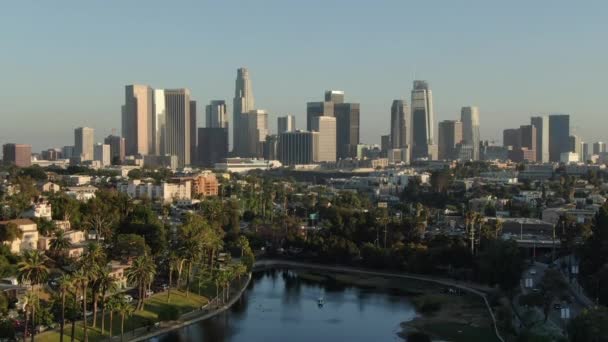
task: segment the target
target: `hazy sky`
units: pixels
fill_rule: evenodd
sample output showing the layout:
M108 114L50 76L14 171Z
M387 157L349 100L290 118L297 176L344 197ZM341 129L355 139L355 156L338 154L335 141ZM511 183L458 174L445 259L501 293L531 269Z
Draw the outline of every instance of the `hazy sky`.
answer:
M409 99L413 78L428 80L433 92L437 121L458 118L462 105L480 106L482 138L501 140L503 128L527 124L531 114L558 112L571 114L572 130L586 141L605 140L608 121L606 108L608 69L608 1L463 1L250 0L236 1L21 1L3 2L0 8L0 142L31 143L35 151L49 147L73 144L73 128L84 125L96 128L96 140L101 141L114 127L120 132L120 107L124 100L124 84L143 83L159 88L188 87L199 104L198 126L203 125L203 107L210 99L226 99L231 114L236 69L241 66L249 67L257 107L269 110L271 131L276 129L276 116L295 113L298 128L305 128L306 101L320 100L325 89L344 89L347 100L361 103L361 142L379 143L379 136L388 132L391 101L398 98Z

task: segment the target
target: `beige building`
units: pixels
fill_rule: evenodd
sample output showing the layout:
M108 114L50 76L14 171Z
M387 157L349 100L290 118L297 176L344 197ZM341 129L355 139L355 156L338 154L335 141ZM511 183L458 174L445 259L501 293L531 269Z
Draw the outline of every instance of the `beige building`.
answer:
M21 230L23 234L22 238L13 240L12 242L8 241L4 242L5 245L9 246L11 253L20 254L27 250L34 250L38 248L38 241L39 237L36 223L29 219L16 219L14 220L4 221L0 221L0 225L1 229L6 229L4 227L10 223L14 223Z
M327 116L317 116L312 118L311 127L313 131L319 132L318 144L315 146L317 150L316 154L317 158L315 162L336 162L336 118Z
M166 127L165 138L165 154L178 156L178 165L181 167L191 164L191 120L190 91L187 89L164 89L165 97Z
M80 157L80 161L88 161L93 160L94 154L94 129L87 127L80 127L75 129L74 134L74 151L75 157Z
M125 103L122 107L122 135L125 139L125 151L127 155L147 155L151 146L153 145L151 120L153 116L153 93L152 88L146 85L127 85L125 88Z

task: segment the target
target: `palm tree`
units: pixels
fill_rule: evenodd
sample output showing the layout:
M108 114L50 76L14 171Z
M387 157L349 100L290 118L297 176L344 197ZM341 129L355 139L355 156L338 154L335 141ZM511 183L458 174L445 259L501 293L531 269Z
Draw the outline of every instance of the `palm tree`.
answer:
M81 267L86 270L86 275L88 279L88 284L92 290L93 308L93 326L96 326L97 320L97 313L100 284L98 280L102 272L106 265L106 255L100 244L95 242L92 242L87 245L87 252L83 257L81 261Z
M60 342L63 342L64 338L65 314L65 309L66 299L67 293L73 288L73 283L71 278L68 274L63 274L58 280L58 285L61 297L61 311L60 334Z
M33 288L37 288L37 285L43 283L48 276L49 272L48 267L43 263L46 261L43 253L37 250L28 250L23 253L22 260L18 264L18 278L21 283L25 283L29 282Z
M110 273L108 269L104 268L100 272L98 280L100 286L101 292L102 307L101 320L101 334L104 334L105 325L106 301L105 299L108 292L112 293L117 290L117 286L114 277ZM95 320L95 313L94 315L94 322ZM96 307L93 308L96 309Z
M39 299L37 295L32 291L28 291L25 296L25 300L26 304L24 309L25 311L25 319L24 330L25 328L24 337L24 342L26 341L27 332L28 316L31 316L31 341L34 342L35 335L36 329L35 319L36 309L39 304Z
M119 311L120 306L124 303L126 303L123 296L119 295L114 295L106 299L104 306L104 309L107 309L109 311L110 315L109 319L110 323L109 332L110 341L112 340L113 330L113 315L114 313ZM103 333L103 324L102 322L102 335Z
M117 312L120 314L121 318L121 341L125 340L124 339L124 320L125 316L130 316L134 311L134 307L129 304L123 301L118 304L117 308Z
M54 234L54 239L50 243L49 248L52 253L52 256L56 258L60 256L66 256L66 251L70 248L72 244L69 238L65 234L64 230L58 229Z
M146 254L138 257L134 260L132 265L127 270L126 276L130 283L136 283L138 286L139 297L136 309L139 310L143 310L144 306L144 302L145 290L150 282L151 284L153 278L156 273L156 266L152 258Z
M86 310L87 302L87 289L89 284L89 280L90 270L86 268L81 266L81 268L73 274L74 283L76 287L79 287L82 292L82 296L83 300L82 302L83 316L83 325L84 339L83 337L84 342L88 342L88 337L87 314L87 308Z
M173 276L174 271L179 268L180 260L178 256L175 253L171 252L168 258L169 270L169 280L167 298L167 303L171 302L170 301L170 296L172 284Z

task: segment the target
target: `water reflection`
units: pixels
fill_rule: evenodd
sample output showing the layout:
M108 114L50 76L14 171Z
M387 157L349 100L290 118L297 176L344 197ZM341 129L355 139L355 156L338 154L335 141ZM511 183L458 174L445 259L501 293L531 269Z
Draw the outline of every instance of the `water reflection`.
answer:
M277 341L297 342L302 341L401 341L396 333L400 331L399 323L413 319L415 315L415 310L405 295L408 293L398 289L378 290L372 287L363 287L347 285L326 276L322 273L314 273L296 270L278 269L255 273L245 294L231 309L215 317L154 339L151 341L202 341L206 342ZM319 297L323 297L325 302L323 306L316 305Z

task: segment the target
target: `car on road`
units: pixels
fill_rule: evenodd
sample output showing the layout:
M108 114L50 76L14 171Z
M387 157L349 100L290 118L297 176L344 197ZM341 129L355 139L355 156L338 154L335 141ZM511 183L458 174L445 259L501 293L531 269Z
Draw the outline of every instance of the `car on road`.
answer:
M557 310L561 310L562 307L560 303L555 303L553 306L554 309Z

